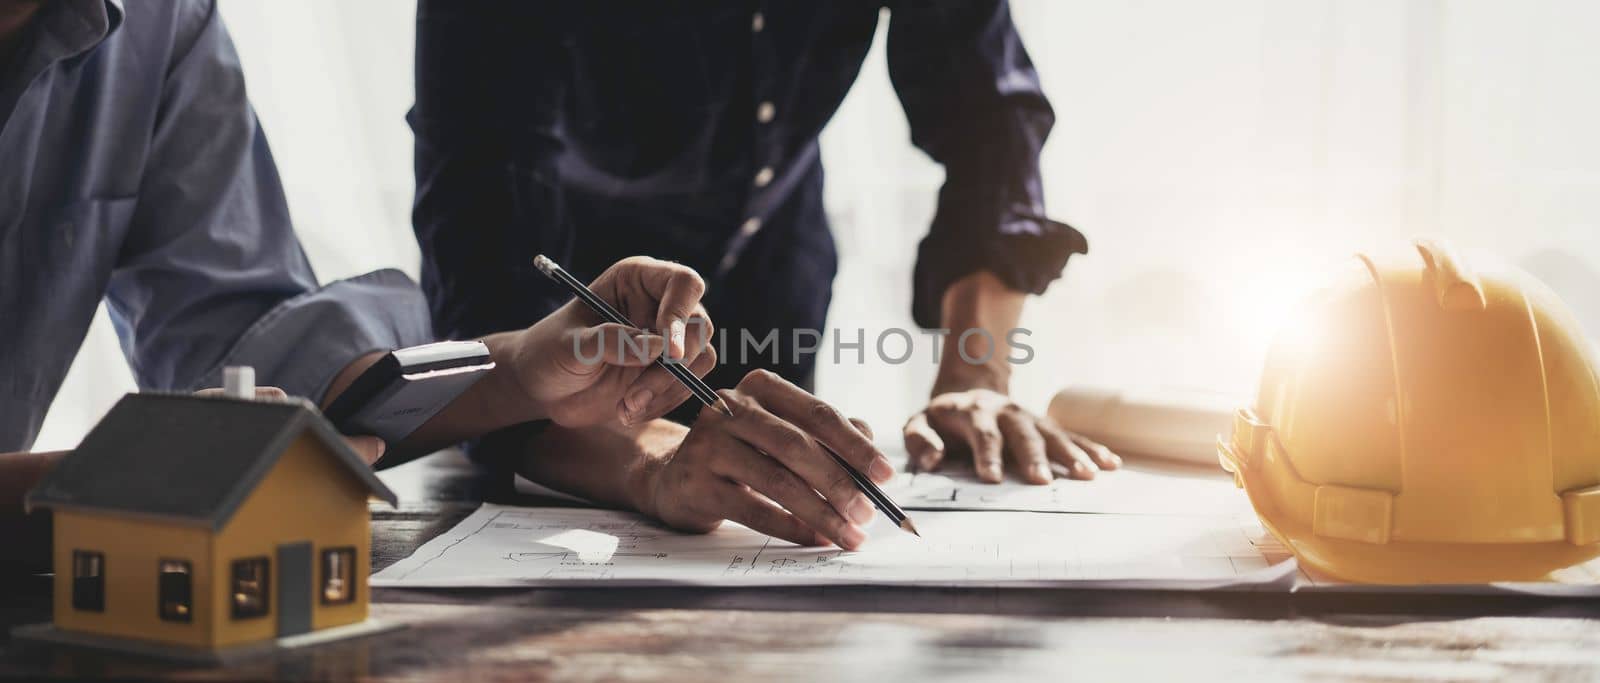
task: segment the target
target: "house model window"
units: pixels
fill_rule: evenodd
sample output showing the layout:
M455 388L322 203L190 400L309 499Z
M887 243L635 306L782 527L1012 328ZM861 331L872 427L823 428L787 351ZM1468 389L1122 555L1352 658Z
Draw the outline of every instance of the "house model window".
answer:
M270 599L270 573L268 560L265 556L234 561L232 565L232 617L238 619L260 617L268 614Z
M163 621L190 622L192 618L192 574L190 562L183 560L164 559L159 562L158 587L159 615Z
M322 603L327 604L344 604L352 602L355 596L354 571L355 551L353 547L326 549L322 554Z
M105 578L104 573L104 557L102 553L90 551L74 550L72 561L73 580L72 589L72 605L74 609L99 612L104 611Z

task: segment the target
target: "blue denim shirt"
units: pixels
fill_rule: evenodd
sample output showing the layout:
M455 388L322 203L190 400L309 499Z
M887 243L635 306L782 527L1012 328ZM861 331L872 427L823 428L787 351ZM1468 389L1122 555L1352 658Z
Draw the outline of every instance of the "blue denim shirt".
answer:
M339 369L364 352L426 342L431 335L426 304L413 282L397 271L385 270L320 287L293 232L280 179L246 93L238 58L212 2L192 0L122 3L115 0L60 0L46 4L27 29L22 47L0 77L0 452L30 446L103 297L107 301L123 348L141 388L180 391L219 384L223 365L252 364L260 382L318 399Z
M415 129L417 196L412 220L423 254L422 282L441 333L466 336L525 326L568 298L529 266L535 253L551 255L582 279L592 277L620 258L641 253L683 262L709 278L706 306L720 331L750 330L757 339L777 328L779 362L761 364L799 382L809 374L813 354L792 352L789 330L821 328L830 300L836 253L822 202L823 173L817 138L859 73L884 8L888 6L888 70L910 124L912 140L947 171L933 223L918 249L911 306L919 325L938 327L942 294L949 284L973 271L988 270L1016 290L1038 293L1059 276L1069 256L1088 249L1081 233L1044 218L1038 154L1055 119L1004 0L724 0L695 2L419 0L417 24ZM747 368L727 357L708 380L721 387L736 383Z

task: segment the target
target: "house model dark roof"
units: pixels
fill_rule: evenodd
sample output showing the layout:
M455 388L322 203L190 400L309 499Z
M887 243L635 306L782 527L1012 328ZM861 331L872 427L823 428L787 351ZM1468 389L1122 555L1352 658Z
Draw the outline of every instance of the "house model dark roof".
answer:
M107 511L220 530L295 439L309 432L372 494L394 505L398 500L313 406L304 400L275 401L169 394L130 394L122 398L72 452L63 457L27 496L27 506Z

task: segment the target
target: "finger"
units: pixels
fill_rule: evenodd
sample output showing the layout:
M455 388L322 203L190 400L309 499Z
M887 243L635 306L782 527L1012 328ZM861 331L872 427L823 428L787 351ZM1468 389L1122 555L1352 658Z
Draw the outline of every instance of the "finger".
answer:
M381 458L386 449L385 442L380 438L373 436L345 436L345 441L367 465L371 465Z
M925 412L918 412L909 419L903 429L904 443L909 456L910 468L915 472L927 472L935 470L944 456L945 446L942 438L930 425Z
M1095 441L1081 435L1068 431L1067 434L1069 438L1083 449L1098 468L1104 470L1113 470L1119 468L1122 463L1122 458L1107 447Z
M971 451L977 476L982 481L988 483L1000 483L1003 479L1002 452L1004 445L1004 440L1000 432L995 412L981 408L964 413L964 420L957 421L958 427Z
M859 546L865 537L864 532L837 511L798 476L774 459L746 446L722 451L712 465L713 472L736 482L741 483L784 508L815 532L819 532L831 542L846 548ZM864 518L870 521L872 512L869 504Z
M730 483L726 490L717 496L717 507L727 519L741 524L757 532L804 546L818 545L820 535L795 516L744 487Z
M997 417L997 422L1003 436L1005 445L1005 452L1011 456L1011 462L1024 480L1034 484L1049 484L1053 479L1043 438L1031 417L1019 410L1006 410Z
M697 305L687 319L684 356L681 360L686 363L692 362L698 355L712 349L711 343L714 338L715 327L703 306Z
M662 336L646 332L630 326L614 323L606 323L574 330L570 333L572 350L579 364L598 370L603 364L625 367L641 367L651 364L665 350L666 340Z
M868 423L860 419L851 417L849 420L852 425L868 439L871 440L874 438L874 432Z
M1083 449L1073 442L1067 432L1047 422L1039 422L1038 426L1045 440L1047 453L1050 459L1065 468L1070 478L1083 480L1094 479L1096 468L1089 456Z
M759 401L739 392L725 391L722 397L731 404L735 417L725 419L725 430L797 475L808 488L820 494L840 515L858 524L864 524L872 519L873 509L870 500L861 492L848 472L810 435L797 426L768 411Z
M705 281L692 269L676 263L651 259L640 269L640 280L644 285L645 290L659 301L656 318L656 329L666 334L669 340L668 357L674 359L683 359L686 346L686 322L696 310L705 291Z
M691 390L666 368L654 367L648 369L635 379L619 404L619 414L624 424L633 424L657 418L680 405L692 395ZM715 366L716 352L708 342L713 329L702 307L697 306L695 315L689 319L688 341L684 357L676 361L666 357L667 363L680 363L696 376L704 376Z
M746 375L739 385L740 391L756 398L766 410L801 429L807 434L825 444L852 466L880 484L892 478L894 471L891 463L880 451L831 405L769 371L757 370Z
M624 424L636 424L662 417L692 397L692 391L663 368L654 367L645 371L632 385L623 400L623 404L620 408ZM714 349L707 347L688 366L689 372L702 377L716 364L717 356ZM633 410L629 406L638 406L639 410Z

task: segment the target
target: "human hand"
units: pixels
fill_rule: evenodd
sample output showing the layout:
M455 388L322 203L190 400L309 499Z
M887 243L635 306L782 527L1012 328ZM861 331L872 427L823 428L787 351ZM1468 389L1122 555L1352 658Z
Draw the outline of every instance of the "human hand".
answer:
M713 329L700 300L706 286L701 278L687 266L646 257L631 257L608 268L589 287L637 327L605 322L576 298L509 340L510 377L514 377L518 388L537 408L539 413L566 427L589 426L617 419L624 424L637 424L663 415L690 397L690 391L653 361L661 355L703 377L714 365L717 357L709 342Z
M357 436L343 435L344 439L354 452L369 466L376 462L385 452L386 445L381 438L369 435ZM286 392L277 387L265 386L255 388L255 399L261 399L279 401L285 401L289 398ZM195 395L210 396L219 396L224 395L224 390L220 388L209 388L196 391Z
M704 409L676 451L648 471L637 508L675 528L702 533L715 529L725 520L736 521L758 532L803 545L823 545L831 542L849 551L860 547L866 537L861 527L871 520L875 509L846 472L823 450L823 443L874 481L885 482L894 475L889 461L872 445L871 433L863 423L844 419L834 408L771 372L758 370L747 375L736 389L719 392L735 414L731 418L714 409Z
M1036 416L1014 402L1009 395L989 388L973 388L961 390L936 391L926 408L911 417L904 427L904 441L914 471L931 471L937 468L951 449L970 453L979 479L990 484L1003 480L1002 453L1008 454L1012 465L1025 482L1045 485L1059 475L1077 479L1093 479L1098 469L1111 470L1121 466L1121 458L1103 445L1064 429L1048 416Z

